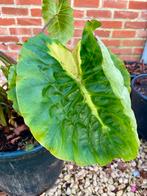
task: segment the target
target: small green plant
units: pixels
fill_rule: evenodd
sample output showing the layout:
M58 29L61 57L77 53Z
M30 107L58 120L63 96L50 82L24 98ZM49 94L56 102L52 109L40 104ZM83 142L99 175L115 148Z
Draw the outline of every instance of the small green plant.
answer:
M97 40L93 33L95 29L99 27L100 23L95 20L86 22L83 32L82 38L72 52L55 39L42 33L30 39L23 45L17 65L12 67L9 76L9 99L13 101L15 110L19 112L24 118L26 123L30 128L33 135L40 143L54 155L61 159L75 162L79 165L89 165L97 163L101 165L106 165L116 158L122 158L125 160L130 160L135 158L138 152L139 142L136 130L136 121L131 106L130 98L129 94L130 90L130 77L124 65L115 55L111 54L99 38Z
M0 62L3 64L0 67L0 69L5 77L6 82L1 86L0 87L0 126L7 127L9 125L13 125L14 123L14 115L15 113L12 106L12 102L8 100L6 90L7 92L8 86L8 75L9 69L12 63L16 64L16 62L11 58L6 55L2 52L0 50Z

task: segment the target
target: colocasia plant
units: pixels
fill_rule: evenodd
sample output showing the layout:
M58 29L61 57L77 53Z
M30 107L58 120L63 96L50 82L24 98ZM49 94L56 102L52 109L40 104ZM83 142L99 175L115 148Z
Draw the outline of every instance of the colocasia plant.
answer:
M68 35L61 43L64 30L54 35L53 25L58 26L59 22L53 24L53 15L48 23L52 33L48 35L41 33L24 43L21 51L17 65L11 67L9 75L9 90L8 95L9 99L13 101L13 105L16 111L23 116L32 133L36 140L58 158L65 160L72 161L81 166L89 165L97 163L102 166L109 163L116 158L121 158L127 161L135 158L138 154L139 142L136 130L136 121L131 107L130 96L130 77L124 65L121 60L110 52L99 38L94 37L94 30L100 26L99 22L95 20L87 21L81 39L74 49L71 51L62 44L70 38ZM60 8L61 17L66 9L61 9L67 7L67 1L59 0L54 13L58 12ZM44 9L48 10L48 1L44 0ZM62 2L62 6L58 5ZM68 20L72 23L72 19Z

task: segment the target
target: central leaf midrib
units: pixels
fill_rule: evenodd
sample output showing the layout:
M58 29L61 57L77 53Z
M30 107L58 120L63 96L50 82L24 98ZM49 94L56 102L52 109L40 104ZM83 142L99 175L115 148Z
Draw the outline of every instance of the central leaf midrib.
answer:
M80 83L80 86L79 84L82 93L85 99L85 101L89 107L92 113L97 119L101 125L102 126L102 130L105 131L109 129L104 123L100 116L98 112L98 109L93 102L91 98L91 96L87 89L85 88L84 84Z

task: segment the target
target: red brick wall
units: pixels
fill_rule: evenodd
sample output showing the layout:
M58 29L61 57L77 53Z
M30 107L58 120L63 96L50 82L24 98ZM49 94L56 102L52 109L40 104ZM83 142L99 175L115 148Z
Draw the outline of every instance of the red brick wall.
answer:
M102 22L102 27L95 33L100 36L107 46L115 53L119 55L122 59L129 60L138 60L142 52L147 35L147 0L71 0L71 4L74 9L75 25L75 30L74 37L70 43L72 47L81 36L83 26L85 21L92 18L96 18ZM38 33L42 27L43 23L41 16L41 0L0 0L0 50L4 51L10 54L15 58L20 48L16 43L17 41L21 43L31 36Z

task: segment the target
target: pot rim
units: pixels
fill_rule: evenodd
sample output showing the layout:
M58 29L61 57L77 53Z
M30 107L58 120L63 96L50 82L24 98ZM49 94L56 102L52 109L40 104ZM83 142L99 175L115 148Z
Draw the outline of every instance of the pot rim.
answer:
M40 145L37 146L31 150L26 151L24 150L20 150L9 152L0 152L0 159L2 159L13 158L11 159L18 157L27 155L31 155L36 153L42 149L44 148Z
M139 78L143 77L147 77L147 74L140 74L136 76L132 79L131 86L134 91L145 100L147 100L147 96L143 95L134 88L135 84L135 81Z

